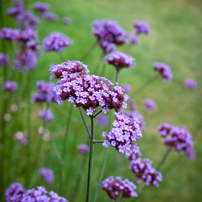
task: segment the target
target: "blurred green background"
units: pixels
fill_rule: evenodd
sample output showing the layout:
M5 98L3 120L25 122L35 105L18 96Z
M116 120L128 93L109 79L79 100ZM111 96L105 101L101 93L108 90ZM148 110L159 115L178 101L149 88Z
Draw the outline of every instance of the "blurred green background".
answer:
M161 169L163 176L163 181L158 188L150 186L146 188L139 199L126 199L122 201L156 201L180 202L201 201L202 195L202 159L201 138L202 88L202 48L202 1L198 0L152 0L148 1L134 0L56 0L42 1L51 4L51 11L58 14L60 18L58 22L48 22L43 19L38 28L38 32L40 40L53 31L58 31L67 34L74 44L61 53L66 60L79 60L95 41L95 37L91 34L91 22L97 19L110 19L116 21L129 32L135 32L132 23L137 20L146 21L151 27L151 36L140 36L141 43L128 50L128 54L135 58L136 65L134 69L122 70L119 76L119 84L131 84L133 90L129 94L137 103L139 112L145 116L146 129L143 133L143 137L139 143L139 146L144 158L151 158L154 168L165 153L166 149L156 128L160 122L167 122L177 125L184 124L195 139L194 144L196 152L196 158L193 162L173 151ZM50 141L44 141L42 151L36 165L34 161L37 155L37 145L40 140L38 130L42 123L38 116L39 105L33 103L31 115L32 119L31 156L29 165L26 159L26 146L21 146L13 139L11 151L9 155L8 184L17 181L25 185L28 180L28 189L40 185L46 186L47 190L52 190L64 196L70 201L85 201L85 196L87 172L87 155L85 159L85 167L80 168L82 156L76 151L77 144L87 143L88 137L79 114L78 109L74 108L68 140L63 169L67 164L66 178L64 184L60 184L60 164L52 147ZM111 176L121 176L135 182L135 176L128 168L129 162L124 155L119 155L115 149L110 148L105 171L104 178ZM64 140L64 133L70 104L66 102L62 106L51 105L55 119L48 126L61 153ZM49 65L61 63L61 58L55 53L47 53L43 52L36 70L31 73L31 85L33 93L36 81L41 80L49 81ZM134 92L146 82L154 76L153 63L155 61L167 63L171 67L174 77L172 83L163 83L160 79L152 84L140 94L135 97ZM96 144L95 148L91 195L94 196L100 173L105 151L104 146ZM12 135L18 131L24 131L25 123L26 103L23 102L17 113L13 114L6 132ZM53 169L55 173L55 182L48 187L39 176L37 172L40 167L47 167ZM97 47L84 62L93 73L101 52L101 48ZM158 110L146 113L143 109L143 102L144 98L152 98L157 104ZM183 82L187 77L195 79L198 85L197 90L192 91L184 87ZM107 66L105 76L113 81L115 77L115 69L111 66ZM100 189L97 202L110 201L106 193ZM108 127L103 129L96 125L96 139L102 139L101 135L102 131L108 131ZM71 25L64 25L61 20L65 15L73 20ZM26 77L23 75L18 78L20 89L24 88ZM10 18L6 18L6 27L14 26L14 21ZM32 173L32 179L26 179L26 168ZM5 1L4 10L11 6L10 1ZM127 45L118 48L119 51L126 51ZM34 1L28 1L28 8L32 8ZM78 182L82 188L78 191Z

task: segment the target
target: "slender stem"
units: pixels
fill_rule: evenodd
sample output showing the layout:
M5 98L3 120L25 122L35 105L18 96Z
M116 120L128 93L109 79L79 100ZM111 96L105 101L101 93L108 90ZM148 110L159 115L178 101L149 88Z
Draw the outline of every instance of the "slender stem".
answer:
M79 106L79 110L82 117L82 119L86 128L88 134L90 139L91 139L91 136L90 131L87 124L84 116L80 107Z
M156 80L159 75L160 74L156 74L156 75L142 86L137 90L136 90L134 94L136 95L143 91L148 85L149 87L149 83L150 84L154 81Z
M118 82L118 77L120 70L120 68L118 68L117 67L116 72L115 82Z
M92 170L93 160L93 151L94 143L93 145L94 135L94 123L93 116L91 116L91 133L90 140L89 153L89 157L88 172L87 188L86 201L87 202L91 201L90 200L91 183Z
M100 111L96 113L93 117L96 118L102 111L101 109Z
M100 64L104 56L104 55L103 51L100 56L97 64L95 68L94 74L98 74L99 72L99 70Z
M59 55L60 57L62 62L65 62L65 60L62 54L60 52Z
M101 140L93 140L93 143L103 143L105 141Z
M97 42L97 40L84 55L84 56L79 60L83 62L93 50L96 46Z
M156 167L157 170L161 169L160 168L163 164L170 153L172 149L172 147L168 147L167 151L166 152L163 157L159 163Z

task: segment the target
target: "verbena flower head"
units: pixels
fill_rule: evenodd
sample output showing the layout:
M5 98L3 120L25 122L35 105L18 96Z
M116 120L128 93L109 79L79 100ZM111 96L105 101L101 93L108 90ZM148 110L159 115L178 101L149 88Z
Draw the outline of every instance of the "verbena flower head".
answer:
M50 7L50 5L46 3L38 2L37 1L34 5L34 9L40 12L41 13L43 13L49 11Z
M19 144L22 145L26 145L27 143L27 139L23 137L19 139L18 140Z
M41 119L47 122L51 121L54 117L53 114L50 109L48 110L43 109L39 111L39 115Z
M120 194L123 198L127 198L136 197L138 196L136 192L134 190L136 189L136 185L132 182L131 183L128 179L122 180L122 177L117 177L111 176L103 181L101 186L100 186L102 190L103 190L107 193L110 198L115 200L115 201L119 198Z
M8 65L10 65L10 61L8 56L3 53L0 53L0 67L10 66Z
M89 146L86 144L81 144L77 146L77 150L82 154L86 154L89 150Z
M51 67L50 68L49 70L51 74L50 79L53 79L60 78L64 77L69 74L79 73L84 74L88 74L90 72L87 67L88 66L79 61L66 61L68 62L64 62L61 64L55 65Z
M130 93L131 89L131 86L128 84L124 84L120 86L122 87L122 90L123 88L126 93Z
M36 84L36 86L38 93L33 94L32 97L32 102L57 102L58 97L55 93L54 90L55 84L53 82L37 81Z
M120 52L113 52L115 53L111 53L106 56L105 56L104 60L105 58L105 63L110 64L111 64L117 68L117 70L119 70L123 68L133 68L135 65L134 60L136 60L132 57L124 53Z
M12 42L16 42L19 38L20 34L20 30L16 29L9 28L5 27L4 26L1 30L0 34L0 38L3 39L8 40Z
M19 36L18 40L26 43L26 42L37 39L38 38L38 34L37 31L30 28L27 28L21 32Z
M14 63L15 65L14 67L20 71L21 72L25 71L27 69L31 70L35 69L36 65L38 60L36 55L35 52L29 49L25 49L27 50L20 52L16 52L16 58Z
M167 64L159 62L155 62L153 65L155 70L159 72L162 76L162 81L166 82L170 82L171 81L173 77L171 69Z
M3 90L12 92L12 93L16 91L18 89L18 85L17 82L13 81L6 81L5 83L4 81L3 88L2 86Z
M139 159L131 160L130 163L129 169L133 171L136 176L137 182L138 183L140 183L141 178L145 183L146 186L150 185L150 184L155 186L158 187L159 185L159 181L162 181L162 174L159 172L154 168L152 168L152 161L148 159L144 159L138 158Z
M130 33L128 34L129 42L132 44L139 44L140 43L140 39L139 38L136 34L132 33Z
M103 19L105 20L97 20L92 23L93 28L92 33L92 34L96 36L99 44L103 51L107 53L114 51L116 49L115 45L119 45L123 44L127 42L127 34L125 30L121 27L118 25L116 21L109 20Z
M137 35L138 34L150 34L151 30L149 25L147 25L149 24L143 21L135 21L133 25L135 29Z
M23 184L21 184L17 182L10 184L10 186L6 189L5 193L6 199L7 202L13 202L17 201L15 202L21 201L22 197L22 196L25 191L22 185Z
M128 158L126 155L126 159L127 157L131 162L131 160L135 160L141 157L142 155L143 154L139 151L135 153L134 151Z
M71 20L69 17L64 17L63 19L63 23L67 25L71 24L72 21Z
M170 131L174 126L165 122L164 123L160 123L160 124L157 128L159 132L162 136L163 137L164 137L168 135Z
M52 33L43 39L43 47L46 52L53 51L57 51L59 53L67 47L71 45L72 43L72 42L67 35L63 34L59 32L54 32Z
M108 117L105 115L99 115L97 119L98 124L103 127L105 127L109 122Z
M44 168L40 168L38 172L39 174L39 175L43 176L44 181L48 183L49 184L51 184L54 180L54 173L52 169L47 168L43 167Z
M25 8L24 3L25 2L19 1L15 1L14 4L15 7L12 7L8 9L7 10L6 12L8 16L16 16L22 12L24 11L24 6Z
M163 142L167 145L173 147L182 154L186 154L187 157L192 160L195 158L194 146L193 145L192 136L187 129L183 126L178 126L180 127L172 127L168 134L166 135L164 135Z
M139 150L139 148L135 142L134 144L135 141L141 137L142 137L142 134L137 119L133 119L121 113L115 113L116 117L116 119L113 123L113 127L111 131L110 131L108 135L107 132L103 132L102 135L104 138L105 136L107 140L104 141L103 144L106 148L110 145L116 148L119 153L125 153L128 158L133 152L138 152Z
M196 81L190 78L187 78L184 82L184 86L188 88L193 89L193 90L197 88L197 84Z
M46 13L42 13L41 17L42 17L50 21L57 21L59 17L57 17L59 16L51 12L44 12Z
M154 110L158 107L157 106L154 100L150 99L145 99L144 102L144 110L149 111Z

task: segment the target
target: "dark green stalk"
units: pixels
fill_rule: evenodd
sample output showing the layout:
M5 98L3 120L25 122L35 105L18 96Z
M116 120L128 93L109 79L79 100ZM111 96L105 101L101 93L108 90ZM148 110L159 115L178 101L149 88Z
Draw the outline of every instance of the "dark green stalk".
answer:
M118 82L118 77L120 70L120 68L118 68L117 67L116 72L115 82Z
M82 119L86 128L88 134L90 139L91 139L91 134L89 130L89 129L84 116L80 107L79 106L79 110L82 117Z

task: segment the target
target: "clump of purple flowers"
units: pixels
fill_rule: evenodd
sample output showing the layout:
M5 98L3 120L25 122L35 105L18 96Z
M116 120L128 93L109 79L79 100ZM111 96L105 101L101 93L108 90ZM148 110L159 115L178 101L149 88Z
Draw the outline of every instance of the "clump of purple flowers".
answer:
M9 57L3 53L0 53L0 66L3 67L8 66L10 63Z
M49 11L50 7L50 5L45 3L40 2L36 2L34 5L34 9L40 12L41 13L43 13Z
M155 62L153 65L155 70L159 72L162 76L162 81L166 82L170 82L171 81L173 77L171 69L167 64L159 62Z
M39 172L39 175L43 176L45 182L48 182L46 183L51 184L54 180L54 173L52 169L47 168L43 167L44 168L39 169L38 174Z
M111 176L103 181L101 186L100 186L106 193L107 191L108 196L112 199L117 200L120 194L122 194L122 198L127 198L136 197L138 196L136 192L134 190L136 189L136 185L132 182L131 183L128 179L122 180L122 177L115 177Z
M157 128L158 130L162 137L163 136L164 137L168 135L170 131L174 126L165 122L164 123L160 123L160 124Z
M53 114L50 109L48 110L43 109L39 111L39 115L41 119L47 122L51 121L54 117Z
M183 126L175 127L173 125L171 129L164 129L165 132L162 133L162 126L160 126L158 127L161 132L161 134L163 138L163 142L167 145L173 147L182 154L186 154L187 157L192 160L195 158L194 146L193 145L192 136L187 129Z
M16 91L18 89L18 85L17 82L13 81L6 81L5 83L4 81L3 88L2 86L3 90L12 92L12 93Z
M144 110L148 111L155 110L157 107L155 101L151 99L145 99L144 102Z
M67 47L71 45L72 43L72 42L67 35L63 34L59 32L54 32L44 38L43 41L43 47L46 52L53 51L57 51L57 53L59 53Z
M108 135L107 132L103 132L102 135L104 138L105 136L107 140L104 141L103 144L106 148L110 145L116 148L119 153L125 153L128 158L133 152L138 152L139 150L139 148L135 142L134 144L135 141L141 137L142 137L142 134L137 119L133 119L121 113L115 113L116 117L116 119L113 123L113 127L111 131L110 131Z
M187 78L184 82L184 86L193 90L197 88L197 84L196 81L190 78Z
M5 192L6 200L8 202L17 202L22 200L22 196L25 192L24 188L23 188L22 184L21 184L17 182L16 182L14 183L13 183L7 188Z
M127 42L127 34L125 30L121 27L118 25L116 21L109 20L103 19L105 20L97 20L92 23L93 28L92 33L92 34L96 36L99 44L105 53L109 53L114 51L116 48L117 47L114 45L119 45L123 44Z
M132 44L139 44L140 43L140 39L139 38L136 34L132 33L130 33L128 34L129 42Z
M82 154L86 154L88 152L89 148L89 146L85 144L81 144L77 146L77 150Z
M98 124L103 127L107 125L108 123L108 117L105 115L99 115L97 119Z
M63 71L63 75L57 83L59 84L54 89L56 93L60 98L57 103L61 103L66 100L72 103L75 103L75 107L83 107L86 112L87 116L92 116L94 112L98 111L95 109L100 106L105 114L109 109L120 110L121 107L126 108L126 104L125 101L127 101L129 97L123 91L121 87L119 87L117 83L115 85L105 78L87 74L86 72L76 72L78 65L76 64L81 62L71 61L67 61L66 65L70 66ZM75 72L68 74L69 70ZM73 71L72 67L75 67L76 71ZM51 67L52 70L55 67Z
M72 21L71 20L69 17L64 17L63 19L63 23L67 25L71 24Z
M149 24L143 21L135 21L133 25L135 29L137 35L138 34L150 34L151 30L149 25L147 25Z
M130 161L135 160L141 157L142 155L142 154L139 150L138 152L134 152L128 157L127 157Z
M0 38L6 40L8 40L12 42L15 42L19 39L20 35L20 30L16 29L9 28L5 27L3 27L0 33Z
M24 7L25 7L24 3L21 1L14 1L14 7L12 7L8 9L7 10L6 12L8 16L17 16L19 14L24 11Z
M104 60L105 58L105 63L110 64L111 64L116 67L116 68L118 71L123 68L133 68L135 65L134 60L136 60L132 57L124 53L120 52L113 52L115 53L111 53L106 56L105 56Z
M154 168L152 168L152 161L148 159L144 159L138 158L139 159L131 160L130 163L129 169L133 171L136 176L137 182L138 183L140 183L140 179L142 179L145 183L146 186L150 185L150 184L155 186L158 187L159 185L159 181L162 181L162 174L159 172Z
M42 13L41 17L46 19L50 21L57 21L59 17L57 17L59 16L51 12L44 12L46 13Z

